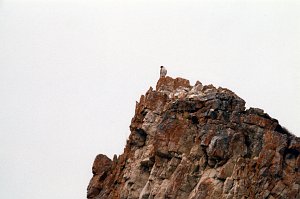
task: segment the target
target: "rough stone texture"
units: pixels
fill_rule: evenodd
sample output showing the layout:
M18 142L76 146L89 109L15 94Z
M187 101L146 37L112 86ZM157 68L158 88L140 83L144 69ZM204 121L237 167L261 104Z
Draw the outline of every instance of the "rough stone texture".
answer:
M280 126L277 120L272 118L261 109L253 108L245 110L245 101L229 90L224 88L216 88L211 85L204 86L198 81L195 86L190 86L189 81L181 78L164 77L159 79L155 91L151 87L136 105L135 113L130 126L131 132L123 154L111 160L103 155L97 155L93 167L93 176L88 187L88 199L105 199L109 198L120 199L159 199L171 198L194 199L218 199L257 198L261 199L286 198L300 198L300 138L296 137Z

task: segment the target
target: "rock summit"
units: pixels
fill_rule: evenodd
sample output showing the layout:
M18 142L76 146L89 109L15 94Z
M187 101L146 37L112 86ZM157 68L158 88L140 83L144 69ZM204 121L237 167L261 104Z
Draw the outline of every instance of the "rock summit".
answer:
M192 87L187 79L178 78L174 79L167 76L159 79L155 91L152 87L142 96L136 105L135 114L131 122L130 129L131 133L124 149L124 153L112 160L102 154L98 155L95 160L92 169L93 176L88 186L86 198L93 199L229 199L255 198L262 199L288 198L293 199L300 198L300 139L289 132L279 124L277 120L271 117L261 109L255 108L245 109L245 101L231 91L225 88L216 88L212 85L202 85L199 81Z

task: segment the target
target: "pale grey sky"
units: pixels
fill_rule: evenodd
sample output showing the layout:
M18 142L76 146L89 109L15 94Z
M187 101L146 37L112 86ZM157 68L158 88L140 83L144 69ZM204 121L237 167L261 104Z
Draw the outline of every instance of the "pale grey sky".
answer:
M247 107L258 107L263 109L293 133L300 136L300 81L300 23L300 5L299 1L147 1L60 0L20 1L0 0L0 167L0 198L11 199L85 199L86 187L92 175L91 168L94 157L99 153L104 153L111 157L122 152L129 134L129 125L134 113L135 102L150 86L154 87L159 75L159 65L166 65L169 76L189 78L193 84L197 79L205 84L226 87L234 91L247 102Z

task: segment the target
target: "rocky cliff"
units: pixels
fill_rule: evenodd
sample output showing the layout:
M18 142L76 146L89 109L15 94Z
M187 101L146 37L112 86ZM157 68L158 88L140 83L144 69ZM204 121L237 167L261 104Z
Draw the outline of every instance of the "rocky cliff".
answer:
M283 198L300 199L300 138L296 137L280 126L277 120L272 118L262 110L257 108L252 108L245 110L245 101L229 90L224 88L216 88L211 85L203 86L199 81L192 87L187 79L164 77L157 82L156 89L150 88L145 95L141 96L140 100L136 105L135 113L130 126L131 133L128 140L123 154L110 160L107 156L101 154L96 157L92 168L93 176L89 184L87 196L90 199L133 199L137 198L144 199L156 198L203 199L258 198L264 199Z

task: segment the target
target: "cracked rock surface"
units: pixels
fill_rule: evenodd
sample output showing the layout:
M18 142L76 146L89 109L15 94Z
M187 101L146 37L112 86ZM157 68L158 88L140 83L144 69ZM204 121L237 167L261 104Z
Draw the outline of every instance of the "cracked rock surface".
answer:
M245 101L229 90L224 88L216 88L211 85L203 85L198 81L194 86L190 85L189 81L181 78L161 77L157 83L156 90L150 88L145 95L141 96L140 100L136 105L135 113L130 126L131 133L128 140L123 154L111 160L106 156L101 154L96 157L92 170L93 176L89 184L87 192L87 199L170 199L174 198L185 199L220 199L259 198L263 199L286 198L295 199L300 198L300 138L294 136L279 124L277 120L272 118L262 110L257 108L245 109Z

